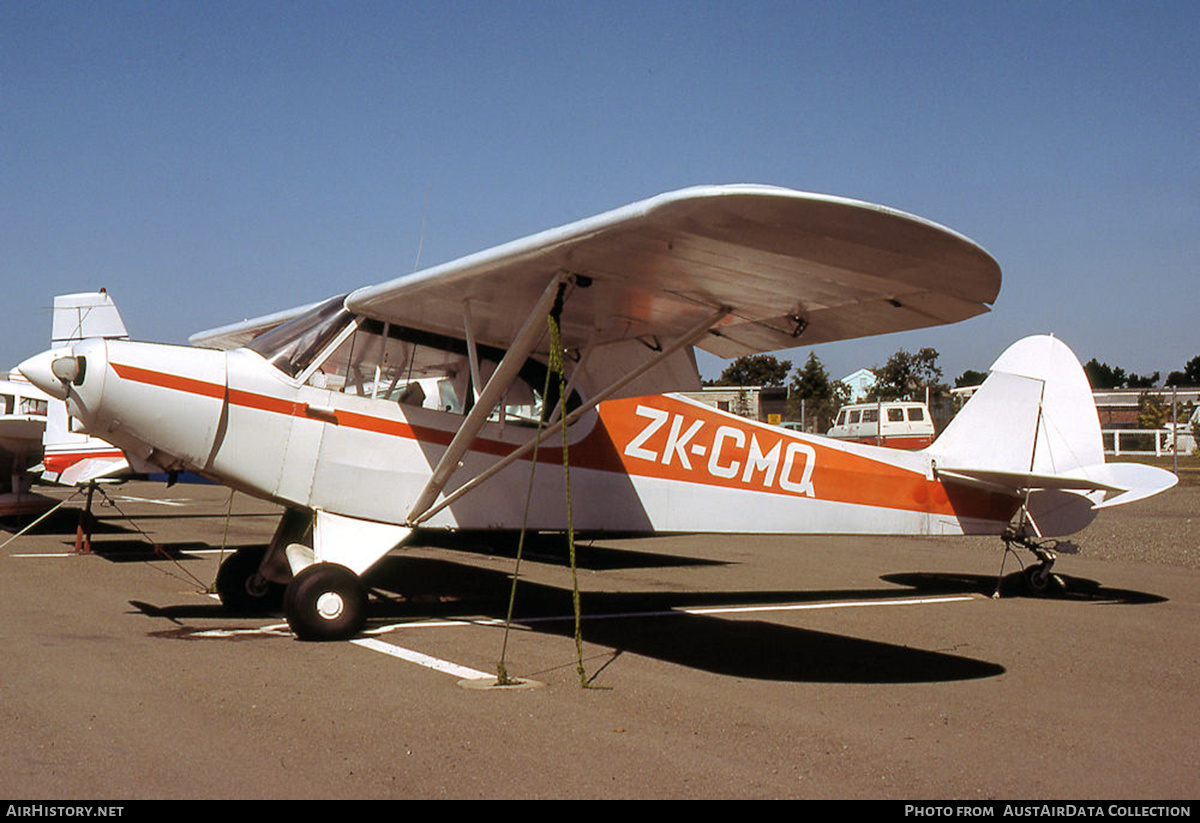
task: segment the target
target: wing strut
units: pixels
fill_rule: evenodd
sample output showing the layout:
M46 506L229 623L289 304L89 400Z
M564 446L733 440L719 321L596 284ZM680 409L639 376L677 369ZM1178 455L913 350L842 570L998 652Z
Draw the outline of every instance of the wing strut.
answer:
M730 308L722 308L705 318L659 352L652 358L619 379L559 420L546 428L538 435L459 487L435 506L426 504L423 511L414 506L407 525L414 527L427 520L455 501L531 451L535 446L576 421L585 413L601 403L610 396L685 346L693 344L711 330L720 319L730 313ZM444 482L438 487L438 491L445 486Z
M556 297L560 285L566 282L569 275L562 271L552 279L531 311L507 352L478 396L476 401L433 471L432 475L411 509L407 521L413 524L430 506L449 480L460 460L474 441L478 433L534 348L545 329L544 318Z

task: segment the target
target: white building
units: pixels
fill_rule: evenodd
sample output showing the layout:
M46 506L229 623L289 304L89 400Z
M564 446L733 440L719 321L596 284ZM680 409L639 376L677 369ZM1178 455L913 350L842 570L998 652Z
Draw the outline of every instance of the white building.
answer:
M875 386L876 378L873 372L865 368L860 369L841 379L841 382L848 386L850 391L850 402L857 402L866 398L867 394Z

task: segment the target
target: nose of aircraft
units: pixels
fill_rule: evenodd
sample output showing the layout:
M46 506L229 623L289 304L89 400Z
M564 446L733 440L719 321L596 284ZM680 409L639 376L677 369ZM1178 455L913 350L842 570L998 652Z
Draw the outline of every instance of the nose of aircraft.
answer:
M17 366L18 371L37 387L53 397L64 400L68 397L68 384L56 374L54 365L55 361L64 358L64 352L52 350L47 350L24 361Z

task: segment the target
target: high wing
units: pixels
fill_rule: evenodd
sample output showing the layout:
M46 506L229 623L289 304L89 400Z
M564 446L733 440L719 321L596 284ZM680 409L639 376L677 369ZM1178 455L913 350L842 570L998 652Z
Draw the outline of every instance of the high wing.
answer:
M922 218L862 201L760 185L699 186L671 192L349 294L346 308L376 320L461 338L467 322L477 342L503 348L512 343L531 308L553 278L571 274L572 287L562 319L562 342L569 350L639 339L652 349L683 334L720 310L727 313L695 345L722 358L956 322L988 311L1000 288L1000 267L983 249L958 233ZM257 334L301 312L297 309L193 335L192 344L221 348L239 346Z
M730 310L715 330L695 345L722 358L955 322L986 312L998 294L1001 278L998 264L972 241L946 228L913 215L859 201L760 185L700 186L668 193L353 293L346 300L348 309L377 319L448 334L461 334L466 304L477 341L499 346L510 343L524 318L522 308L532 305L553 275L567 272L588 288L576 288L562 317L563 343L568 348L633 338L673 339L717 309Z

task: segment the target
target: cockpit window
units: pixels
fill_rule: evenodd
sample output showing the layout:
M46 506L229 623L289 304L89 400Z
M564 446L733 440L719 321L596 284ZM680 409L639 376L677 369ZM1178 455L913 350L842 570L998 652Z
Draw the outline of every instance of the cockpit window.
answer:
M354 316L344 310L340 296L255 339L249 346L293 379L303 377L309 385L350 395L463 414L472 408L476 396L491 376L505 352L483 344L476 347L478 384L474 380L466 341L457 338ZM552 379L548 398L542 398L547 366L532 359L527 361L492 415L492 419L534 424L558 403L558 383ZM569 411L580 404L579 396L573 392L567 405Z
M294 378L302 374L314 360L354 318L343 309L344 295L329 300L308 312L255 338L246 347L257 352L286 374Z

